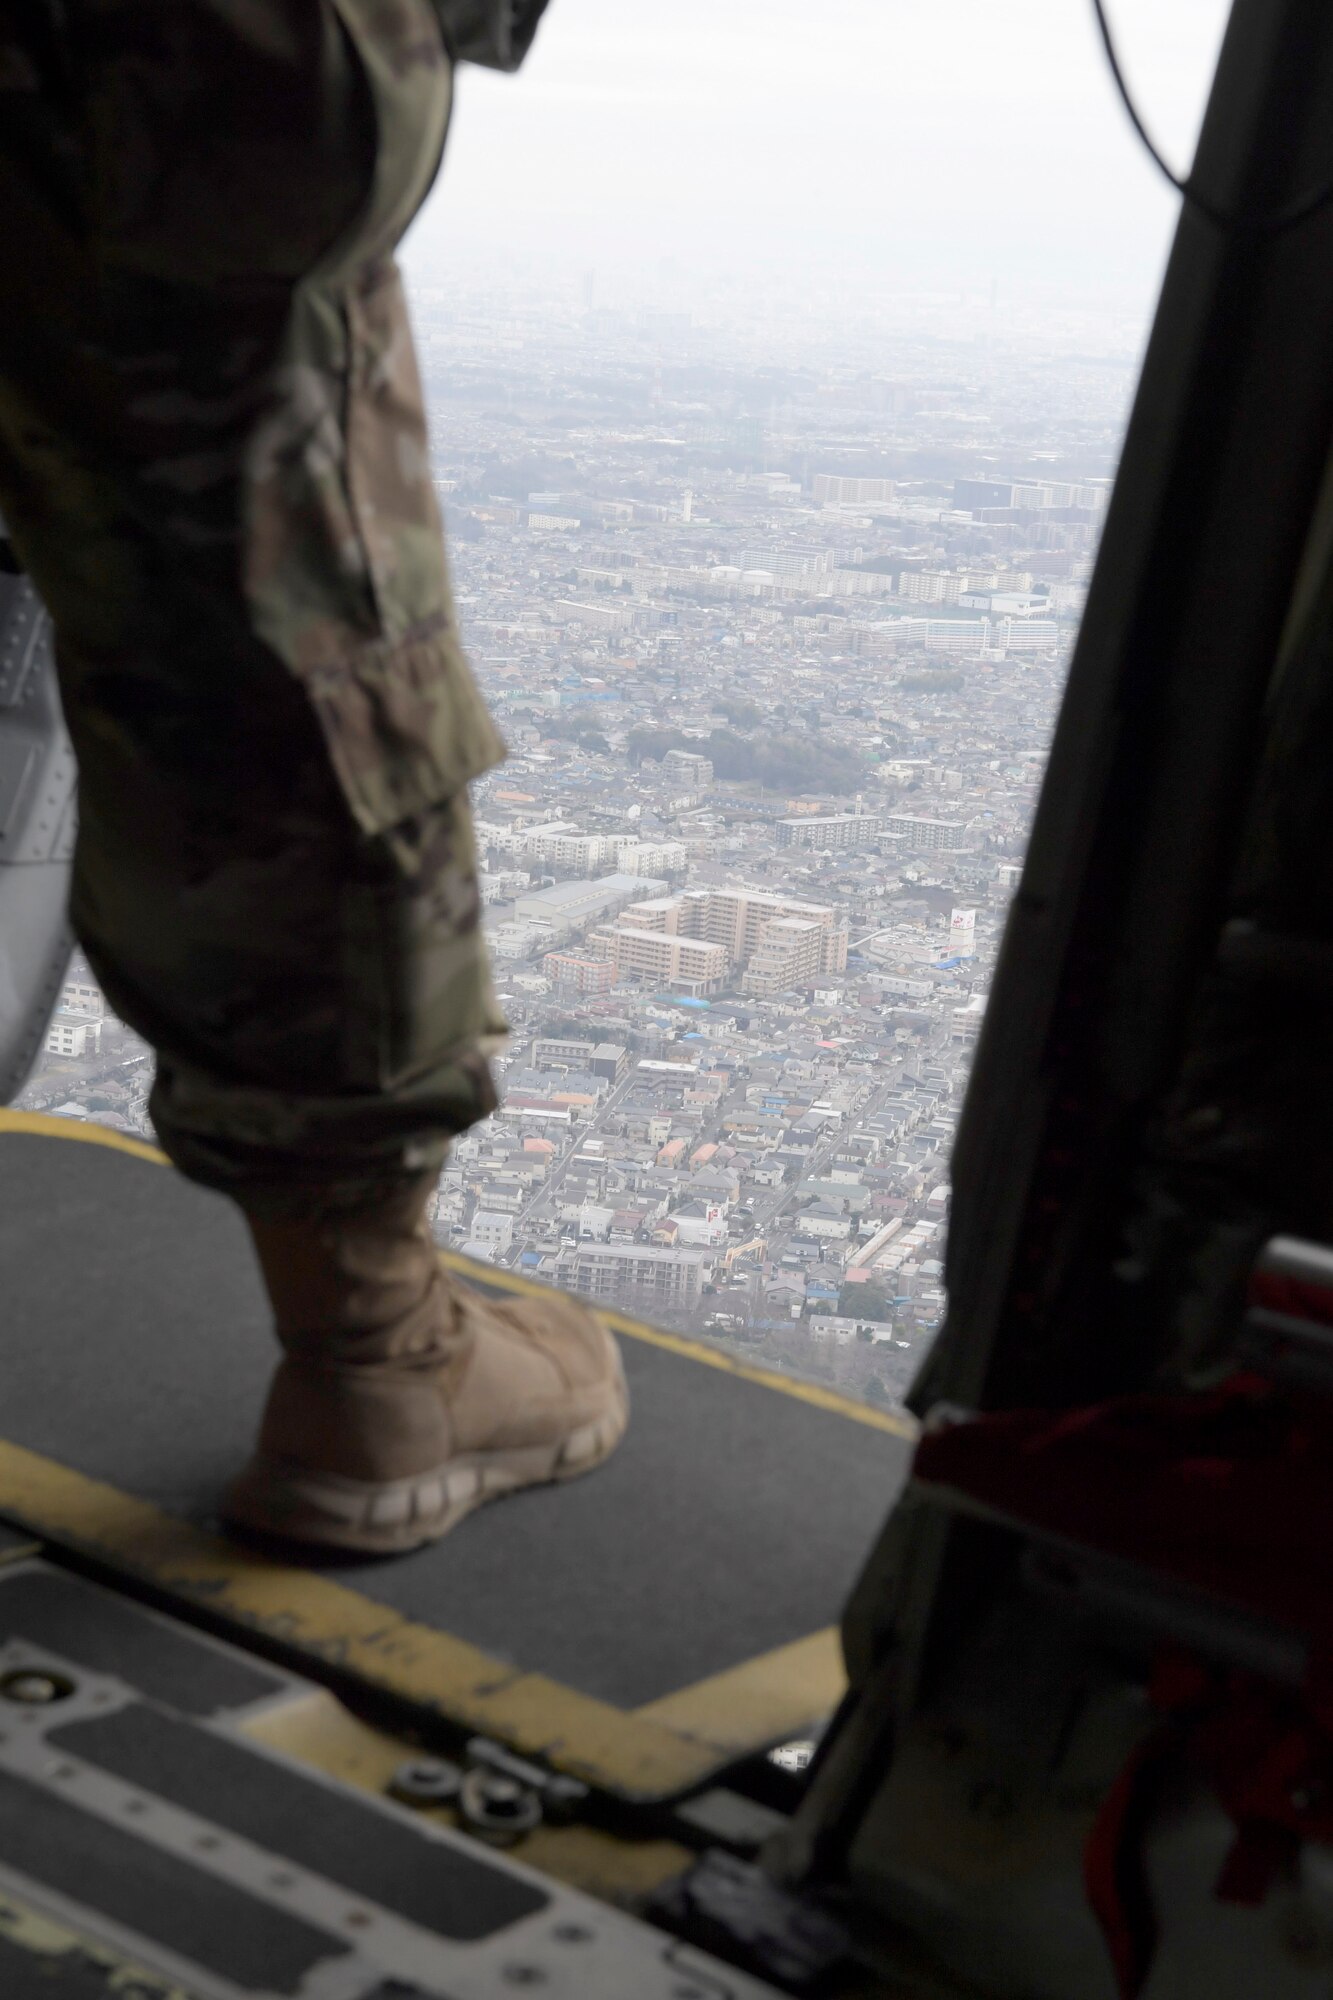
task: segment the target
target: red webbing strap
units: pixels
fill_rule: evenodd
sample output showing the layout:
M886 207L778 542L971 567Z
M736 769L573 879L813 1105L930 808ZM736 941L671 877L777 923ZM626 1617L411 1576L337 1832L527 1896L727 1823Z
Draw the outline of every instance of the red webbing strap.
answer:
M1201 1395L1130 1397L1070 1412L1014 1411L985 1416L923 1433L913 1466L916 1481L941 1484L1030 1525L1131 1562L1285 1625L1308 1638L1313 1665L1304 1690L1283 1691L1246 1674L1214 1670L1179 1649L1163 1649L1154 1672L1150 1697L1162 1720L1136 1747L1103 1802L1083 1855L1086 1894L1106 1938L1123 2000L1139 1993L1152 1958L1156 1928L1143 1861L1143 1841L1167 1766L1184 1759L1209 1783L1237 1830L1214 1891L1225 1902L1258 1903L1303 1840L1333 1841L1333 1443L1333 1412L1323 1402L1297 1407L1259 1376L1244 1375Z
M1175 1744L1175 1733L1159 1726L1135 1747L1105 1798L1083 1849L1084 1892L1105 1938L1122 2000L1135 2000L1147 1976L1156 1943L1156 1920L1143 1863L1143 1839L1159 1794L1160 1782Z
M925 1432L918 1443L912 1475L920 1486L943 1485L1028 1525L1132 1563L1310 1637L1315 1650L1333 1657L1333 1408L1320 1401L1297 1407L1261 1377L1246 1374L1201 1394L1126 1397L1074 1411L1017 1410L990 1414Z

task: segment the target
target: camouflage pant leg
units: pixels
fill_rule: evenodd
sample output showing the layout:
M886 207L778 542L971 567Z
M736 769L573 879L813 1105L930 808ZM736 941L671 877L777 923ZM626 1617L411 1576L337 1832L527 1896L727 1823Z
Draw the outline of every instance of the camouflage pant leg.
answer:
M432 180L448 116L449 68L427 0L77 0L59 9L0 0L0 197L8 270L0 326L0 508L56 622L63 697L80 764L80 832L73 898L74 922L113 1004L159 1051L153 1113L164 1145L185 1173L272 1207L420 1169L493 1103L485 1056L502 1030L481 941L466 783L503 754L458 644L429 469L420 391L392 248Z

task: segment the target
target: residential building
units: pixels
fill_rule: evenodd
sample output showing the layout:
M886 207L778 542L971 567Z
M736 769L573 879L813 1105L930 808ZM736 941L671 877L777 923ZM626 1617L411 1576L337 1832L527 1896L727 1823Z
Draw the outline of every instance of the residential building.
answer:
M570 1289L604 1305L622 1305L647 1314L654 1311L687 1312L696 1306L713 1263L706 1250L691 1248L666 1248L635 1244L583 1243L560 1260L560 1281Z
M563 999L583 998L604 995L612 989L616 976L615 967L610 961L580 954L551 952L543 956L542 967L556 995Z
M100 987L89 979L69 978L61 991L58 1005L61 1012L87 1016L100 1019L106 1014L106 1003Z
M743 976L742 989L748 996L763 997L791 990L817 979L822 969L822 948L827 934L819 924L808 919L776 918L768 923Z
M884 821L884 832L887 838L899 841L913 851L961 851L967 844L967 822L891 813Z
M618 925L594 931L589 943L596 949L605 950L618 978L635 981L699 997L722 989L729 969L728 955L719 945L686 937L668 934L635 925Z
M69 1012L62 1008L53 1015L46 1034L44 1046L45 1053L79 1060L98 1051L103 1023L101 1018L79 1013Z
M813 482L813 498L817 504L837 505L884 505L892 501L894 494L894 484L891 479L830 474L815 474Z
M473 1217L468 1232L469 1242L486 1248L493 1254L502 1254L510 1248L514 1233L514 1219L511 1214L498 1211L479 1210Z
M865 814L842 814L830 816L803 816L777 821L776 843L779 850L790 848L811 850L818 852L862 849L873 844L879 837L880 821L877 816Z
M664 775L694 789L705 791L712 787L714 780L714 767L711 759L705 755L674 748L667 751L662 761Z

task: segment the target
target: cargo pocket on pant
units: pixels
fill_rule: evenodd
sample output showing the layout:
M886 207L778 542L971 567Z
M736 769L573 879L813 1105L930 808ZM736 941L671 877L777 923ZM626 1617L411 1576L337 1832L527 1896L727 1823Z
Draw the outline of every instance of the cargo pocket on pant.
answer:
M251 453L248 594L259 630L304 685L316 711L340 788L361 830L373 835L456 794L473 778L503 759L504 747L469 671L458 636L439 515L430 473L420 386L397 270L380 261L337 286L305 286L294 301L286 353L274 379L273 405Z
M506 750L474 683L451 624L431 636L362 647L348 657L306 672L305 680L342 792L359 827L370 835L388 834L394 826L456 795L473 778L502 761Z

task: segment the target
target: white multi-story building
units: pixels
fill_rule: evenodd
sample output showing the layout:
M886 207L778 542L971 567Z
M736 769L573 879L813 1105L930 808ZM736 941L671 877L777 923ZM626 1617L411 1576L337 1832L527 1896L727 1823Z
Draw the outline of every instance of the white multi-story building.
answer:
M901 842L912 851L961 851L967 843L968 827L967 822L891 813L883 822L886 837Z
M502 1254L510 1248L514 1233L514 1217L510 1214L498 1211L479 1210L473 1217L468 1233L469 1241L480 1246L484 1246L494 1254Z
M830 816L804 816L778 821L776 831L778 848L809 849L817 852L861 849L871 845L879 838L880 822L877 816L861 814L842 814Z
M846 968L848 936L844 918L831 907L743 888L695 890L634 902L622 912L615 926L595 933L592 944L614 960L619 975L701 994L718 990L730 973L754 971L754 983L746 982L745 991L757 994L783 991Z
M688 937L669 934L635 924L622 923L593 932L589 946L604 953L615 968L616 977L700 997L721 989L730 967L726 952L718 945Z
M813 481L813 498L817 504L838 506L888 505L894 498L894 483L890 478L816 474Z
M666 752L662 761L664 775L674 780L702 791L709 789L714 781L714 767L712 761L704 754L673 748Z
M606 1305L624 1305L649 1313L655 1310L688 1311L695 1307L712 1269L712 1259L704 1249L676 1249L645 1246L583 1243L560 1260L560 1281L570 1289Z
M62 1008L54 1014L47 1030L44 1047L48 1054L80 1060L98 1052L103 1024L101 1019L80 1013L67 1012Z

